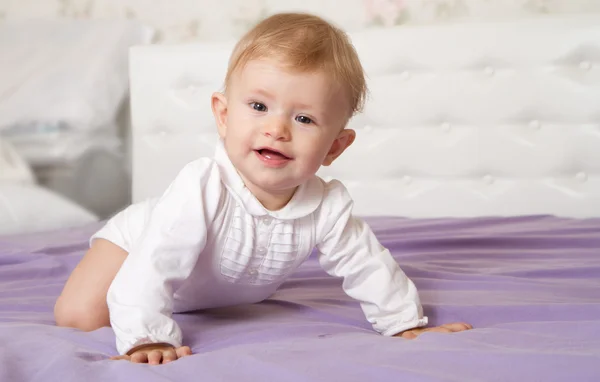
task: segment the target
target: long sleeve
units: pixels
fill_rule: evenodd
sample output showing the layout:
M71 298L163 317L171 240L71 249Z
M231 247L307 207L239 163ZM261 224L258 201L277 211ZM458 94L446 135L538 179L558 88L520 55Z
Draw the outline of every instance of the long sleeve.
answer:
M138 240L134 243L127 257L109 289L107 299L111 324L116 336L117 348L120 354L125 354L134 347L149 343L168 343L176 347L182 346L182 332L172 317L174 292L189 277L207 240L207 228L213 219L219 201L220 185L218 171L209 160L198 160L187 165L178 175L155 205Z
M427 317L424 317L417 290L413 282L406 276L388 250L381 245L368 225L360 219L352 216L353 203L345 188L339 183L334 181L328 185L328 198L333 206L328 211L324 211L322 219L327 222L318 227L326 232L317 247L319 254L319 261L324 270L330 275L343 278L343 289L347 295L359 301L366 317L376 331L389 336L417 327L427 325Z

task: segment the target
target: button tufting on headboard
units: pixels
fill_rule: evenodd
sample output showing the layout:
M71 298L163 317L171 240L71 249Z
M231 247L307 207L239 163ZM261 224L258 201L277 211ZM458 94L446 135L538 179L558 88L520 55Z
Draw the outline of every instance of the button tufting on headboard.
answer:
M489 76L493 76L496 72L496 71L493 67L489 66L488 66L484 69L484 73Z
M539 120L531 120L529 123L529 127L534 130L539 130L541 128L541 124Z
M445 133L451 132L452 126L451 124L447 122L443 122L440 126L441 131Z
M591 70L592 68L592 64L588 61L582 61L581 63L580 61L579 67L584 70Z
M495 182L495 178L493 176L489 175L485 175L483 178L483 180L485 183L489 185L493 185Z
M409 80L411 76L411 75L410 71L406 70L407 71L402 71L400 75L403 80Z
M583 183L587 181L588 179L588 177L586 173L584 172L579 172L578 174L577 172L576 179L579 181Z
M499 23L377 29L351 34L367 74L370 93L363 113L354 117L347 126L357 131L357 140L332 166L324 167L319 173L325 180L336 178L344 181L355 200L355 212L361 215L399 215L417 217L544 214L570 216L600 216L600 24L600 17L573 17ZM200 156L212 156L217 136L210 105L210 94L221 89L229 55L234 43L174 46L154 46L133 48L131 56L131 75L134 175L133 193L135 201L160 194L183 165Z

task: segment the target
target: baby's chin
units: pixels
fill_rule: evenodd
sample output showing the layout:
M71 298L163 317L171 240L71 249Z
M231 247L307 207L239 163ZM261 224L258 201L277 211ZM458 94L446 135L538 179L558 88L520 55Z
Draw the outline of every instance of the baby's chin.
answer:
M301 183L296 181L272 179L262 180L259 179L254 182L255 186L259 187L262 191L274 195L280 195L290 193L294 193Z
M282 169L275 169L265 168L261 166L245 166L241 165L237 170L246 184L250 183L265 192L272 194L283 194L287 192L293 192L301 185L311 179L315 175L309 176L304 174L300 174L292 168Z

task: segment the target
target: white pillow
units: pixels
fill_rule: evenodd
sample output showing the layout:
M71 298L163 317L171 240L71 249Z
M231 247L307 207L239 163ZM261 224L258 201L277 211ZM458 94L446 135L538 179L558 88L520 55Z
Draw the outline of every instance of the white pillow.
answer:
M98 221L97 217L81 207L50 191L33 184L13 182L0 182L0 235L18 234L61 229L85 225Z
M0 24L0 50L2 57L0 61L0 92L3 96L0 102L0 132L5 136L19 134L55 134L71 130L92 130L111 125L128 90L128 50L132 46L151 42L153 32L135 21L117 20L25 20L21 21L10 21Z
M81 207L54 193L35 184L33 176L29 167L9 143L0 139L0 235L25 233L49 230L53 230L88 224L99 220L96 216Z

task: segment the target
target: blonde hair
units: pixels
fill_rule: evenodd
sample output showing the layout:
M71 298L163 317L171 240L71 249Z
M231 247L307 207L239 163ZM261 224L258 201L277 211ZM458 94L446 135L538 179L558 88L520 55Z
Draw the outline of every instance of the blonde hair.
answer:
M363 69L355 49L345 32L317 16L299 13L284 13L274 15L265 19L244 35L236 45L230 58L225 83L227 88L234 73L245 66L251 60L266 58L275 58L296 71L304 72L318 70L323 70L335 81L343 87L348 96L352 114L361 111L367 94L367 87Z

